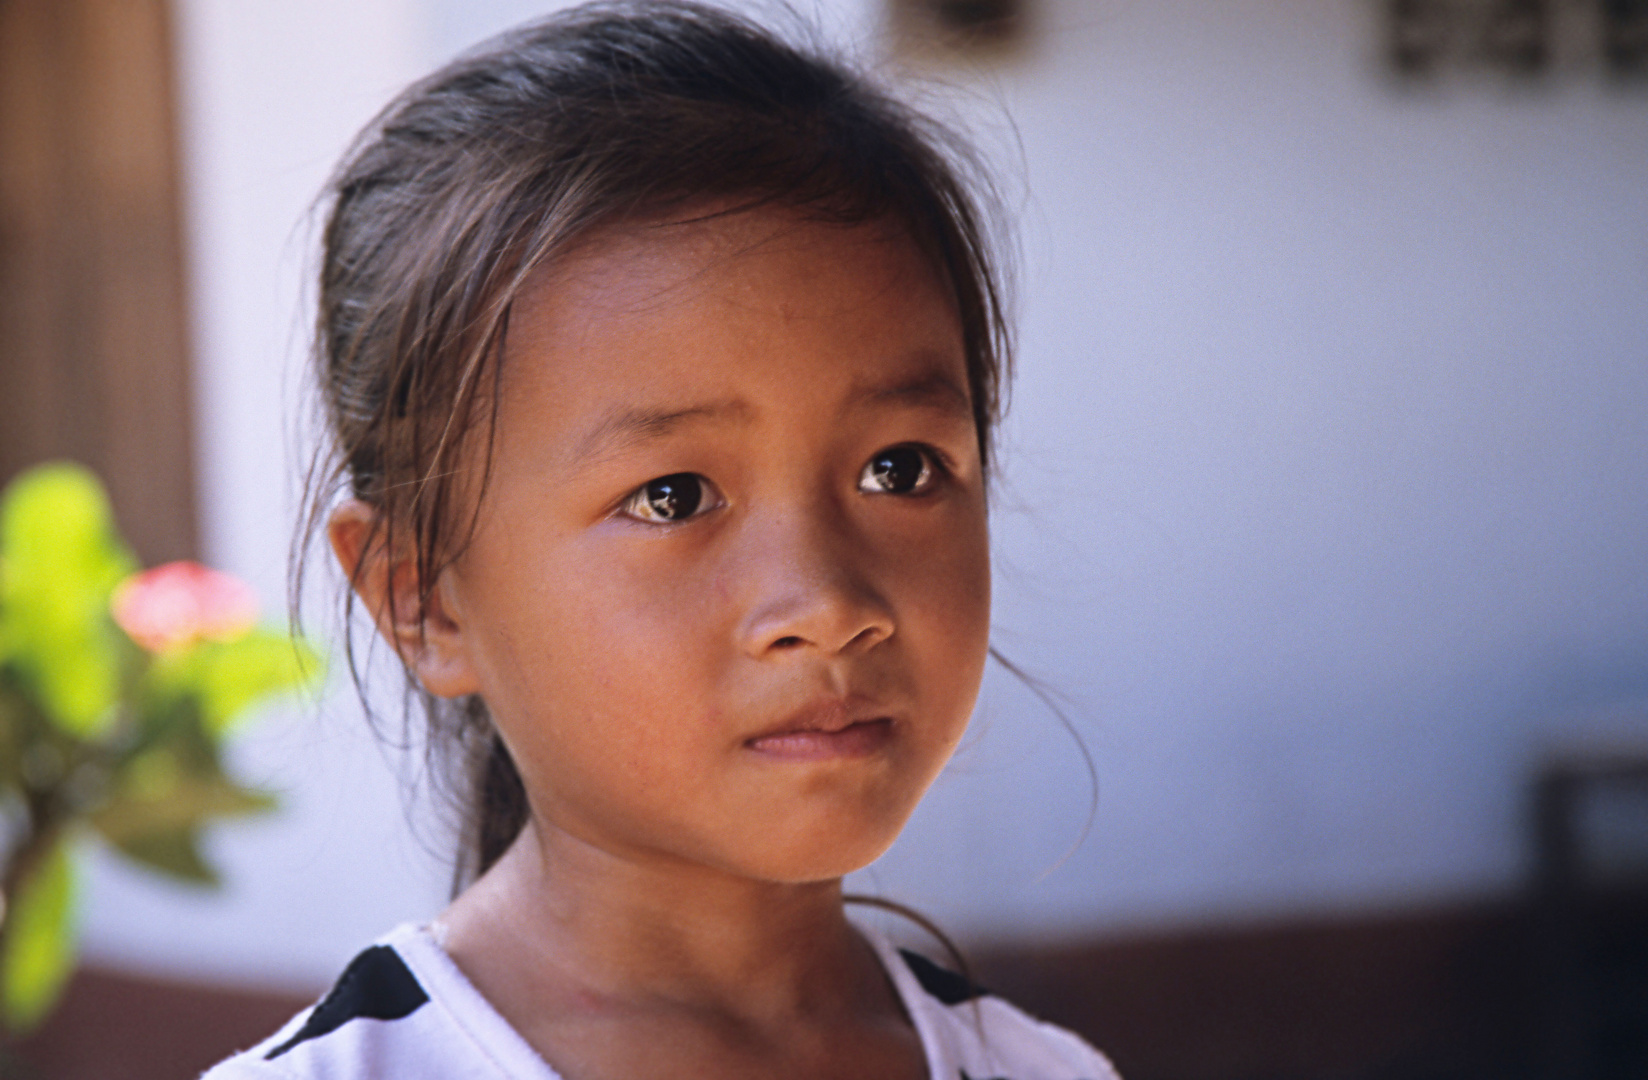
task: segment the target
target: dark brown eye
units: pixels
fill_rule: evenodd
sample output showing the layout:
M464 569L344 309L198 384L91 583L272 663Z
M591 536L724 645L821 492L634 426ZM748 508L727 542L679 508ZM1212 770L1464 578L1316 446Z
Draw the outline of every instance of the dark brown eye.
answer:
M623 513L641 520L655 522L674 522L688 519L706 505L706 480L694 473L679 473L656 478L643 485L629 496L620 509Z
M916 446L895 446L879 452L868 461L859 477L858 488L861 492L872 494L917 494L929 488L935 479L935 469L929 454Z

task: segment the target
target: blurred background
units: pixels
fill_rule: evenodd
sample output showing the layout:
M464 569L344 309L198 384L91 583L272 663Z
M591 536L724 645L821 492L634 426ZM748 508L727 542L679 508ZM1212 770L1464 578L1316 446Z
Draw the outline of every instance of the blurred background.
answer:
M993 668L967 743L894 850L851 884L916 905L964 942L986 981L1107 1048L1129 1080L1648 1076L1648 88L1648 3L1622 0L822 0L799 9L845 51L972 135L997 175L1019 235L1020 361L996 506L996 646L1049 689L1097 767L1096 797L1078 744L1036 692ZM50 456L84 460L108 479L122 523L147 562L190 555L247 578L278 614L310 426L302 376L315 195L349 138L395 91L464 47L555 5L504 0L0 0L0 479ZM227 885L204 893L98 857L84 898L85 969L32 1049L46 1076L184 1076L273 1029L384 929L438 912L449 884L445 832L417 790L419 762L374 738L343 680L322 706L264 715L233 748L239 775L282 796L280 813L216 828L208 844ZM335 582L322 573L312 596L320 630Z

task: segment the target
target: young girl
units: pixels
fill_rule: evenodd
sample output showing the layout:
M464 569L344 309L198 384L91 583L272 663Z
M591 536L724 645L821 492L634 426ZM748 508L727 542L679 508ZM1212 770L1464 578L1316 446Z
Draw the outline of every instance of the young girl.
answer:
M788 1077L1096 1080L1114 1074L1096 1050L845 919L840 879L886 850L964 732L986 660L989 604L986 480L1007 336L977 211L950 155L927 126L858 79L726 13L678 3L638 2L579 8L495 41L408 90L360 140L334 178L321 279L318 361L343 498L319 490L332 545L357 595L423 695L435 743L462 757L472 792L456 901L431 925L401 927L355 959L329 995L263 1044L216 1067L209 1078L565 1078Z

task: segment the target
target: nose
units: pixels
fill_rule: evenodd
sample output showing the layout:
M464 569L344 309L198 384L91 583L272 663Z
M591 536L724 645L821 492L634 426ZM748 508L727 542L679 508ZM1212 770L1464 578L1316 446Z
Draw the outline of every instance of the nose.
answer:
M828 655L865 652L893 635L895 624L890 606L867 575L873 555L864 539L854 535L849 523L820 512L790 512L749 529L740 577L748 605L739 631L745 653L757 658L811 650Z

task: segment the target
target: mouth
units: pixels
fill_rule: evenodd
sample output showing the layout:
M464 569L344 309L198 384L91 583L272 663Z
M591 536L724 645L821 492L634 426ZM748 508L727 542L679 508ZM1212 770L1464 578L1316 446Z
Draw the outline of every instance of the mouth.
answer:
M891 740L894 720L887 716L868 715L838 701L806 709L790 718L774 730L748 739L744 744L746 748L768 758L786 761L817 761L868 756L879 751Z

